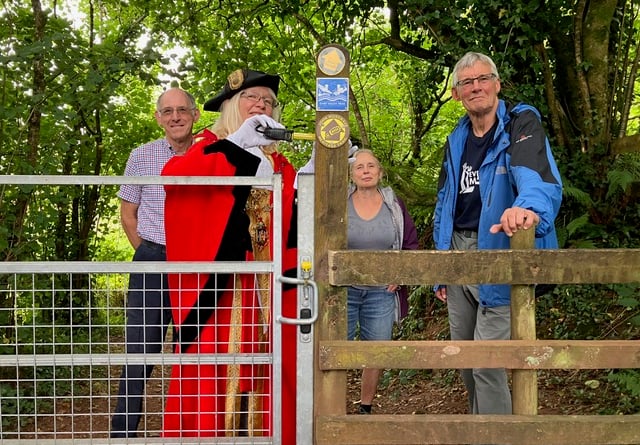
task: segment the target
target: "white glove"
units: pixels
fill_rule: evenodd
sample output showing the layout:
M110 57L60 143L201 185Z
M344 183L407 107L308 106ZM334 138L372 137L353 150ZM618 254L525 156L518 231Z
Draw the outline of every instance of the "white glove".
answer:
M249 147L264 146L269 145L275 141L268 138L256 130L259 128L265 128L269 127L274 128L285 128L284 126L267 115L262 114L260 115L255 115L245 120L245 121L237 131L227 136L226 139L238 146L245 149Z
M312 152L310 158L306 164L297 171L300 173L310 174L315 172L315 165L316 147L318 143L314 142ZM356 160L351 157L359 148L357 145L352 145L351 141L349 141L348 157L348 161L350 164Z
M355 162L355 157L354 159L353 154L360 148L356 145L352 145L351 141L349 141L348 161L350 165L351 164L354 162Z
M312 152L310 158L306 164L298 170L298 174L302 173L305 174L311 174L315 173L315 160L317 143L314 141ZM349 141L348 161L350 165L355 159L351 157L359 148L357 145L352 145L351 141ZM294 183L294 188L298 189L297 188L297 182L298 176L297 174Z
M315 172L315 164L316 148L317 144L314 140L313 145L313 147L311 155L307 163L297 171L299 172L297 173L312 174Z

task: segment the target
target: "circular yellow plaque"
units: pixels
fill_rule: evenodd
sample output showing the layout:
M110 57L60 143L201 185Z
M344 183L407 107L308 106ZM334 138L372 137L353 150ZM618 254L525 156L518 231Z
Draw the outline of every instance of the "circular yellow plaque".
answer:
M346 62L345 54L339 48L330 46L321 50L317 58L317 63L320 70L327 76L333 76L339 74L344 69Z
M349 137L349 130L348 121L342 116L338 114L327 114L320 119L316 126L316 138L321 144L329 148L336 148L345 144Z

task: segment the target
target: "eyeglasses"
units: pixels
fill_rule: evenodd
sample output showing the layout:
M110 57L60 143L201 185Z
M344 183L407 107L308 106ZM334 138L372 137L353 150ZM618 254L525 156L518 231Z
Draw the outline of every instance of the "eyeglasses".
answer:
M455 87L459 87L468 88L472 86L477 79L479 84L484 86L489 82L497 78L497 75L493 73L488 73L490 74L485 74L472 78L463 79L455 83Z
M264 97L257 94L253 93L242 92L240 96L247 99L252 102L256 103L262 100L266 107L273 108L277 107L280 104L277 100L270 97Z
M178 114L180 116L184 116L191 113L194 109L195 108L190 108L184 107L172 108L169 107L158 110L158 113L163 117L170 117L174 115L174 112Z

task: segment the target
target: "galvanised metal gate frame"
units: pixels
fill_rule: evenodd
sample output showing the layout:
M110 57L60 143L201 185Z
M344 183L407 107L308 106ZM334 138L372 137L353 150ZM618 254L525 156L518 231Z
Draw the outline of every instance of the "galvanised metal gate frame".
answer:
M5 276L57 274L120 274L152 272L195 273L233 273L270 274L273 296L272 354L220 354L216 355L176 354L165 351L159 354L93 353L74 353L72 344L69 353L38 354L36 344L32 345L33 353L20 353L20 346L16 340L15 355L0 355L0 370L13 369L18 377L23 369L35 370L39 367L84 367L121 366L125 364L152 364L161 366L190 363L211 364L264 364L272 366L272 419L281 419L281 373L277 371L282 365L280 333L282 323L298 324L297 409L297 444L312 443L313 427L313 324L317 318L318 297L316 284L313 280L314 237L314 175L300 175L298 179L298 241L299 271L297 279L283 277L281 267L282 238L279 230L273 230L273 261L231 262L8 262L0 263L0 274ZM108 439L109 430L91 431L77 434L73 431L45 431L36 425L32 431L21 431L19 426L32 420L18 412L14 417L17 431L10 431L0 424L0 445L49 444L75 445L80 444L154 443L189 444L253 444L278 445L282 444L280 422L274 420L273 437L183 438L143 437L139 438ZM245 177L150 177L13 175L0 177L0 185L66 185L181 184L271 186L273 191L273 219L275 228L282 217L281 176L277 175L267 178ZM298 285L299 319L281 317L281 288L277 281ZM77 413L56 412L58 402L54 393L52 419L54 424L68 415L73 418ZM15 406L19 411L22 398L17 390L15 398L0 393L0 401ZM35 289L7 289L5 296L17 297L17 293L48 291ZM0 417L5 420L8 414L2 412L4 404L0 404ZM55 386L57 382L55 372L51 382ZM120 380L116 374L106 380ZM16 376L15 387L20 388L20 381ZM92 412L86 420L92 424ZM65 383L73 384L72 379L65 379ZM117 393L108 395L115 400ZM56 327L52 321L51 330ZM71 394L71 407L74 399ZM13 328L21 326L3 326Z

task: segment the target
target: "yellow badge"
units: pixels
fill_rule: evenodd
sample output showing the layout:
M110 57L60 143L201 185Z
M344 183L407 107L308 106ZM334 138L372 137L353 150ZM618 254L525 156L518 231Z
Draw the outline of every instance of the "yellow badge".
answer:
M345 144L349 137L349 128L347 120L339 114L327 114L321 118L316 127L316 136L318 141L323 145L329 148L336 148Z
M318 66L325 75L332 76L339 74L344 69L346 62L346 58L343 52L339 48L333 47L327 47L322 50L318 56L317 61Z
M228 83L231 90L235 90L241 87L244 82L244 75L243 70L239 69L230 74L228 77Z

